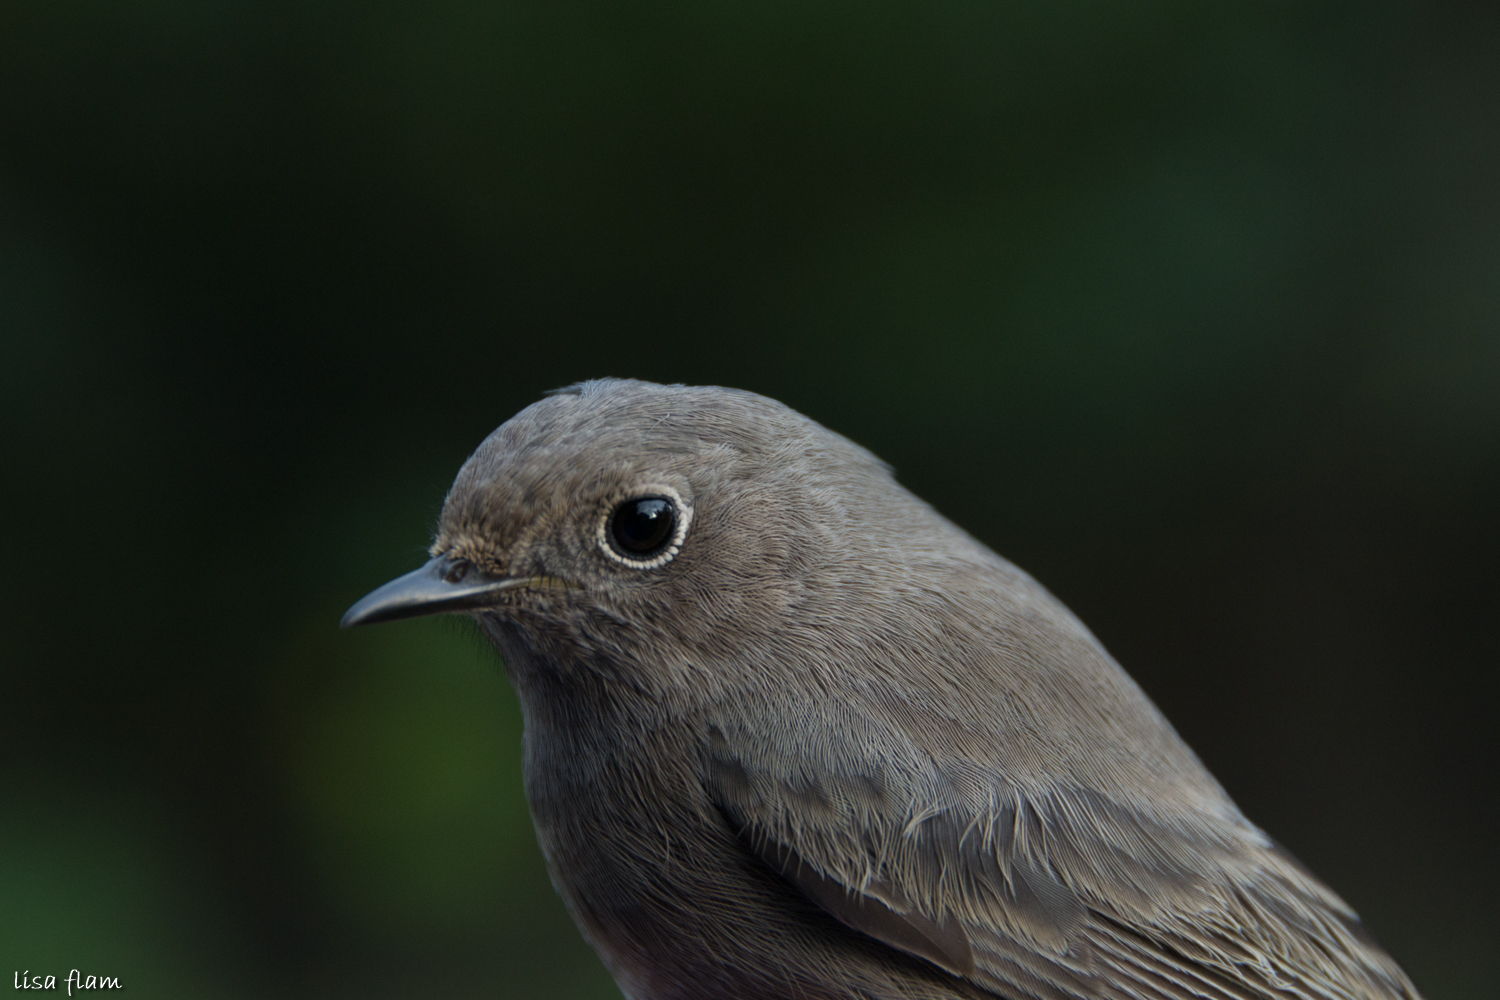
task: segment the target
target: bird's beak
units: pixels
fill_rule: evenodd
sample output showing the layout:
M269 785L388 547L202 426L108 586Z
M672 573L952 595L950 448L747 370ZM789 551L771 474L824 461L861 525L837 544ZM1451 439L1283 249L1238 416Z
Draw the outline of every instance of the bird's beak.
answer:
M495 604L500 593L511 589L536 586L537 577L494 577L485 575L467 561L443 555L433 558L422 567L389 582L370 593L347 610L339 625L344 628L405 618L467 611Z

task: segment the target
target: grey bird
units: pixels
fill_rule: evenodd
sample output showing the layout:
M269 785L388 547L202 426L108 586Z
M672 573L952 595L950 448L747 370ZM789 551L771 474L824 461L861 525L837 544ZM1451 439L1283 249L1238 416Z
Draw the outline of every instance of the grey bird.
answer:
M1040 585L910 494L874 455L778 402L744 391L601 379L563 389L522 411L487 438L462 468L445 501L429 564L373 592L346 613L345 626L441 612L470 615L501 654L524 711L524 783L553 881L580 928L632 1000L804 1000L1398 998L1419 994L1343 901L1246 819L1163 716L1078 619Z

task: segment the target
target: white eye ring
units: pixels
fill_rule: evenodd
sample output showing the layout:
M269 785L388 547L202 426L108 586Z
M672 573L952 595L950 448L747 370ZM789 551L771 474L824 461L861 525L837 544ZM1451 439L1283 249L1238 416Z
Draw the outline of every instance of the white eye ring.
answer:
M604 506L596 523L596 541L601 551L613 561L633 569L646 570L658 568L671 561L680 550L692 518L692 509L675 489L661 485L647 485L616 497ZM673 509L674 523L670 537L663 546L642 557L633 556L612 538L612 524L624 504L646 499L660 499L668 502Z

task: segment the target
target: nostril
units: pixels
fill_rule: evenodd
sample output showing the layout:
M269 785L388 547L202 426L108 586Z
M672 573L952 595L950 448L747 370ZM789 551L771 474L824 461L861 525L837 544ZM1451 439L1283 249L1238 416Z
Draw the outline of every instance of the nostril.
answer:
M459 559L451 563L445 572L443 578L446 582L455 584L459 582L466 576L471 567L470 561L463 559Z

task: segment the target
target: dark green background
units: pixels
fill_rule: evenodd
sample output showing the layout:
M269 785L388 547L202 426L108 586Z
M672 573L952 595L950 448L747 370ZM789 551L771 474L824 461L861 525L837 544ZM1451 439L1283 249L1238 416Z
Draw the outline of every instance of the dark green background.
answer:
M6 0L0 7L0 425L4 427L0 701L0 980L20 970L117 974L133 997L614 997L545 881L520 792L518 711L494 658L458 620L338 633L338 614L365 590L418 563L447 483L482 436L545 389L603 374L740 386L778 397L893 461L903 481L1059 593L1135 674L1250 815L1346 895L1433 1000L1500 997L1496 742L1500 637L1500 7L1482 3L754 2L211 0Z

